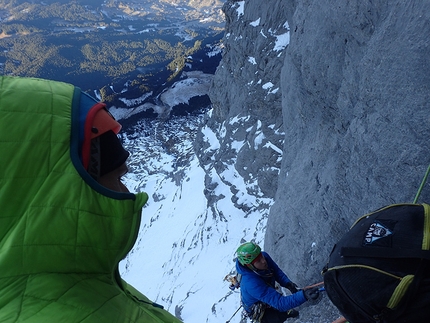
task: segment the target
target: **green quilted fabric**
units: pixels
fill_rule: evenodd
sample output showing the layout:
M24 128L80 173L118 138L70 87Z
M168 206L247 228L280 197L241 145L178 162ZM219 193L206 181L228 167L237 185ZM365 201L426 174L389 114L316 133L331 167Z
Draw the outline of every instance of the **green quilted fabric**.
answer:
M166 311L154 305L144 296L120 279L118 272L118 263L133 246L139 229L141 210L148 198L146 192L137 194L113 192L101 186L87 174L79 158L79 135L85 115L80 106L80 90L69 84L39 79L8 77L0 77L0 309L0 322L115 322L176 323L181 322Z

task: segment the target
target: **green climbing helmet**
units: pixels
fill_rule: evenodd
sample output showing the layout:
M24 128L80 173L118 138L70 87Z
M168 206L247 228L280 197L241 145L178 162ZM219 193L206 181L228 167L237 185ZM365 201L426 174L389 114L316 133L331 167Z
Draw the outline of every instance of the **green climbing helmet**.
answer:
M254 260L258 257L261 252L261 248L256 244L252 242L247 242L239 246L236 252L238 256L238 260L240 264L245 265L251 264L253 260Z

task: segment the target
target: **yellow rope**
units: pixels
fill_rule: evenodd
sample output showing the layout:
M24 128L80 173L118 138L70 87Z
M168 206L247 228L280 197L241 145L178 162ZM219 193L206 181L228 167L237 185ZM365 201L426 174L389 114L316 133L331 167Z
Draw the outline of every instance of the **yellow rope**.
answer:
M429 165L425 174L422 181L417 193L413 202L415 205L417 202L419 197L426 182L429 174L430 172L430 165Z

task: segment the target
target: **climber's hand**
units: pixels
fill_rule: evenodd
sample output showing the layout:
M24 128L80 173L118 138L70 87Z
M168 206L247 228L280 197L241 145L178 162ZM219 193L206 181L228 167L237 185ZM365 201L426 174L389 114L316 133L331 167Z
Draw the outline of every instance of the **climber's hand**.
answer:
M304 294L305 298L309 301L314 301L318 300L319 294L320 296L320 292L318 288L319 287L314 287L312 288L311 288L304 290Z
M291 293L293 294L297 292L298 292L297 285L295 283L291 282L290 282L288 283L287 283L285 287L290 290Z

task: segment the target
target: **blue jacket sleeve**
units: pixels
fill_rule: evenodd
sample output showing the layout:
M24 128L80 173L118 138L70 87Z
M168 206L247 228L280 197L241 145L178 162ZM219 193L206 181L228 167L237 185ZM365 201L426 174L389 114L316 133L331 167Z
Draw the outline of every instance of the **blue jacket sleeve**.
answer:
M247 288L247 292L255 299L259 300L282 312L285 312L298 306L302 304L307 301L302 290L292 295L284 296L276 291L275 289L269 286L260 279L255 276L247 278L252 280L246 285L252 288ZM241 288L246 287L242 285Z
M269 268L271 268L273 270L275 279L282 287L286 287L286 284L292 281L287 277L287 276L272 259L269 254L268 254L265 252L263 252L263 254L268 264Z

